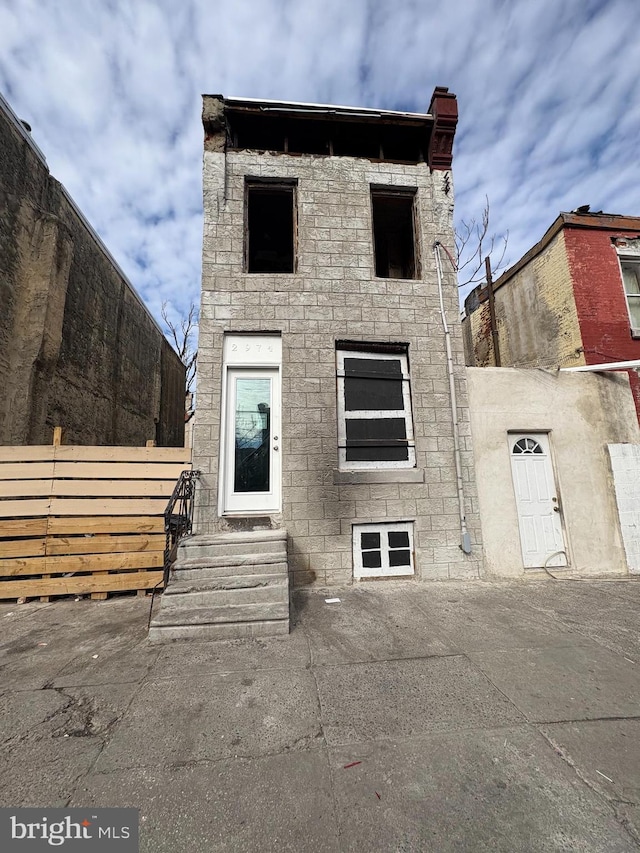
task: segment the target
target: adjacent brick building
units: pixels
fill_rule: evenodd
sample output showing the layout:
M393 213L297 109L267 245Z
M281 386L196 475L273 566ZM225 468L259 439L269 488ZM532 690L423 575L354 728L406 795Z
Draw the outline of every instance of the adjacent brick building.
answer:
M54 426L63 427L65 444L142 445L154 438L159 445L183 445L184 428L185 368L144 304L62 185L50 175L44 156L26 128L0 96L0 348L0 445L50 444Z
M426 579L478 577L482 559L455 273L443 252L443 303L450 325L452 379L457 397L457 432L453 424L446 344L441 313L434 243L453 247L451 151L457 118L457 100L445 89L436 89L427 115L343 107L204 97L204 210L205 214L197 412L193 439L194 467L201 469L194 537L186 552L203 557L197 565L205 568L206 541L223 550L252 550L257 538L286 536L288 570L295 585L351 582L354 577L405 576ZM237 559L226 583L237 593L240 585ZM215 614L202 612L199 621L215 621ZM255 604L264 621L276 618Z
M640 218L586 212L560 213L540 241L494 283L495 309L500 365L522 367L569 367L640 359ZM478 286L466 299L463 326L466 360L469 366L496 366L496 360L492 338L489 302L486 286ZM629 377L637 411L640 418L640 382L636 370L630 370Z

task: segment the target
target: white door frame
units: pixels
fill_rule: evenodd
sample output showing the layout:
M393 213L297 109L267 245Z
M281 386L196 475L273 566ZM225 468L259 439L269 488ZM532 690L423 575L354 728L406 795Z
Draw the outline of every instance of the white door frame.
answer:
M281 448L281 337L274 335L247 334L243 335L225 335L223 351L223 363L219 463L219 480L218 499L220 516L239 515L261 515L281 512L281 481L282 477ZM268 378L271 382L269 464L269 491L234 493L235 453L235 397L237 378L255 379Z
M508 444L523 563L525 569L549 567L568 567L569 557L554 469L548 432L532 432L509 433ZM517 444L519 449L526 448L523 452L514 453Z

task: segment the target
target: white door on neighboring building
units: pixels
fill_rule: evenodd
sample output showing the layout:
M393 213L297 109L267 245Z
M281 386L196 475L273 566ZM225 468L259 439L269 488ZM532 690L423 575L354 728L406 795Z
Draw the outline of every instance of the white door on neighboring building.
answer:
M523 559L525 568L556 567L568 565L562 526L561 511L557 494L550 454L548 435L540 434L509 434L509 445Z
M223 460L224 484L223 512L240 513L279 512L281 499L280 428L280 380L278 368L254 368L228 367L226 378L226 397L225 438L223 444Z

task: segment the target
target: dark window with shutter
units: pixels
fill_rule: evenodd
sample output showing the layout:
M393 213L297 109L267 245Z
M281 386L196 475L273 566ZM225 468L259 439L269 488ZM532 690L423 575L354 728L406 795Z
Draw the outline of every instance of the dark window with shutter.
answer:
M411 467L415 460L411 419L407 357L405 353L383 355L345 352L338 352L338 379L339 409L341 421L341 458L344 468L356 463L356 467L377 467L381 462L383 467Z

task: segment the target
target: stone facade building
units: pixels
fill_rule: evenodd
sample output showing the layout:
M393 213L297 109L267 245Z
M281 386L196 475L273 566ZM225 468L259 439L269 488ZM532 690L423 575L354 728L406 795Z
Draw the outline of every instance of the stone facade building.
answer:
M443 251L440 295L435 243L453 247L451 151L457 118L457 100L445 89L435 89L428 115L344 107L254 101L204 96L204 240L197 413L193 439L194 467L201 469L194 535L178 562L191 622L237 621L203 631L211 635L270 631L284 626L289 613L257 604L255 572L250 599L239 587L247 559L228 559L226 601L235 605L235 616L205 610L204 579L231 554L269 552L275 539L294 585L349 583L358 578L405 576L422 581L479 576L481 548L455 271ZM197 620L188 601L201 568ZM174 625L163 601L166 626Z
M466 357L468 366L570 367L640 360L640 218L589 212L581 209L571 213L561 213L544 235L520 260L497 279L493 286L499 358L497 363L491 331L491 313L486 285L477 286L466 299L463 326ZM629 379L640 419L640 380L636 371L630 369Z
M62 185L50 175L44 156L4 99L0 98L0 338L0 445L50 444L54 427L63 427L64 443L90 445L142 445L154 438L159 445L182 446L184 430L185 368L148 310Z

